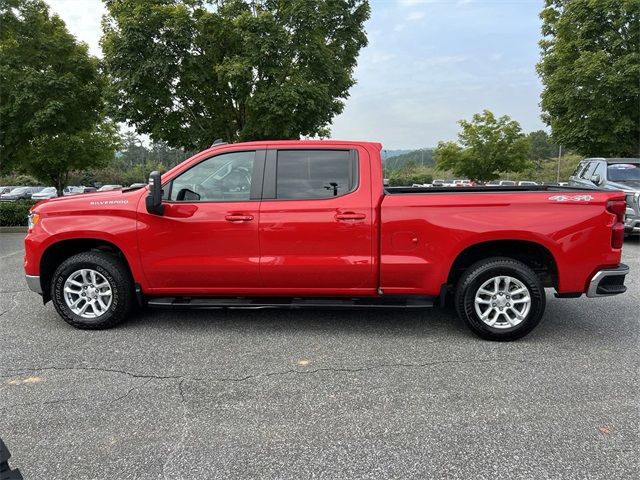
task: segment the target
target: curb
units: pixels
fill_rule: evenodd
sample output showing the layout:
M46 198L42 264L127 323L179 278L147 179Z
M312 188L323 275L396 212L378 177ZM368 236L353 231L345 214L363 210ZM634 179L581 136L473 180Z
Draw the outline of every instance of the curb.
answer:
M25 233L29 230L27 226L1 226L0 229L0 233Z

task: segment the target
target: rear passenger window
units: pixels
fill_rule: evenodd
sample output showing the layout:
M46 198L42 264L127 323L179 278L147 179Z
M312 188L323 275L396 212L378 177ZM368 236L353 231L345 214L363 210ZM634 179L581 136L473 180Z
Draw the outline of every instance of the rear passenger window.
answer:
M276 198L283 199L320 199L341 196L354 190L357 185L357 158L354 152L347 150L331 150L320 149L316 150L279 150L277 154L276 185Z

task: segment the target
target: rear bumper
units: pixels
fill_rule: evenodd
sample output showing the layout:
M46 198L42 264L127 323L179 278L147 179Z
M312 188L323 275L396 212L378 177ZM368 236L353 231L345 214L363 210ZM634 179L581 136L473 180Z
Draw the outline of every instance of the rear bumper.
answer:
M29 289L41 295L43 294L39 276L25 275L27 285L28 285Z
M625 276L629 273L629 267L624 264L620 264L619 266L611 269L604 269L597 272L592 278L589 284L587 292L587 297L597 297L617 295L626 292L626 288L624 285Z

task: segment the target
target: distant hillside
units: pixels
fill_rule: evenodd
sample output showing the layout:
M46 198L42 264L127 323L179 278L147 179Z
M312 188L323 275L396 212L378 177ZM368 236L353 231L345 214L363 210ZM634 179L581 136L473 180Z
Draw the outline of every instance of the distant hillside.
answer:
M388 159L402 155L410 152L413 151L409 149L405 149L391 150L383 149L381 153L383 159Z
M412 151L392 157L387 156L387 158L384 162L385 171L391 171L400 170L405 167L407 163L413 162L417 165L434 166L433 151L431 147Z

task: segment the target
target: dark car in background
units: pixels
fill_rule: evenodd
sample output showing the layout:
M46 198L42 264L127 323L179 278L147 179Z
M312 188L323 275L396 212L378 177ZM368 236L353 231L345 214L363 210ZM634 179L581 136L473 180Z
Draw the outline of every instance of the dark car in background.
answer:
M0 195L11 192L13 190L16 188L19 188L16 186L0 186Z
M12 190L8 193L0 194L0 201L9 201L26 200L31 199L32 194L39 192L46 187L41 186L36 187L17 187Z
M580 163L569 180L571 186L594 188L609 190L618 190L626 193L627 208L625 218L625 233L630 234L640 234L640 158L587 158Z

